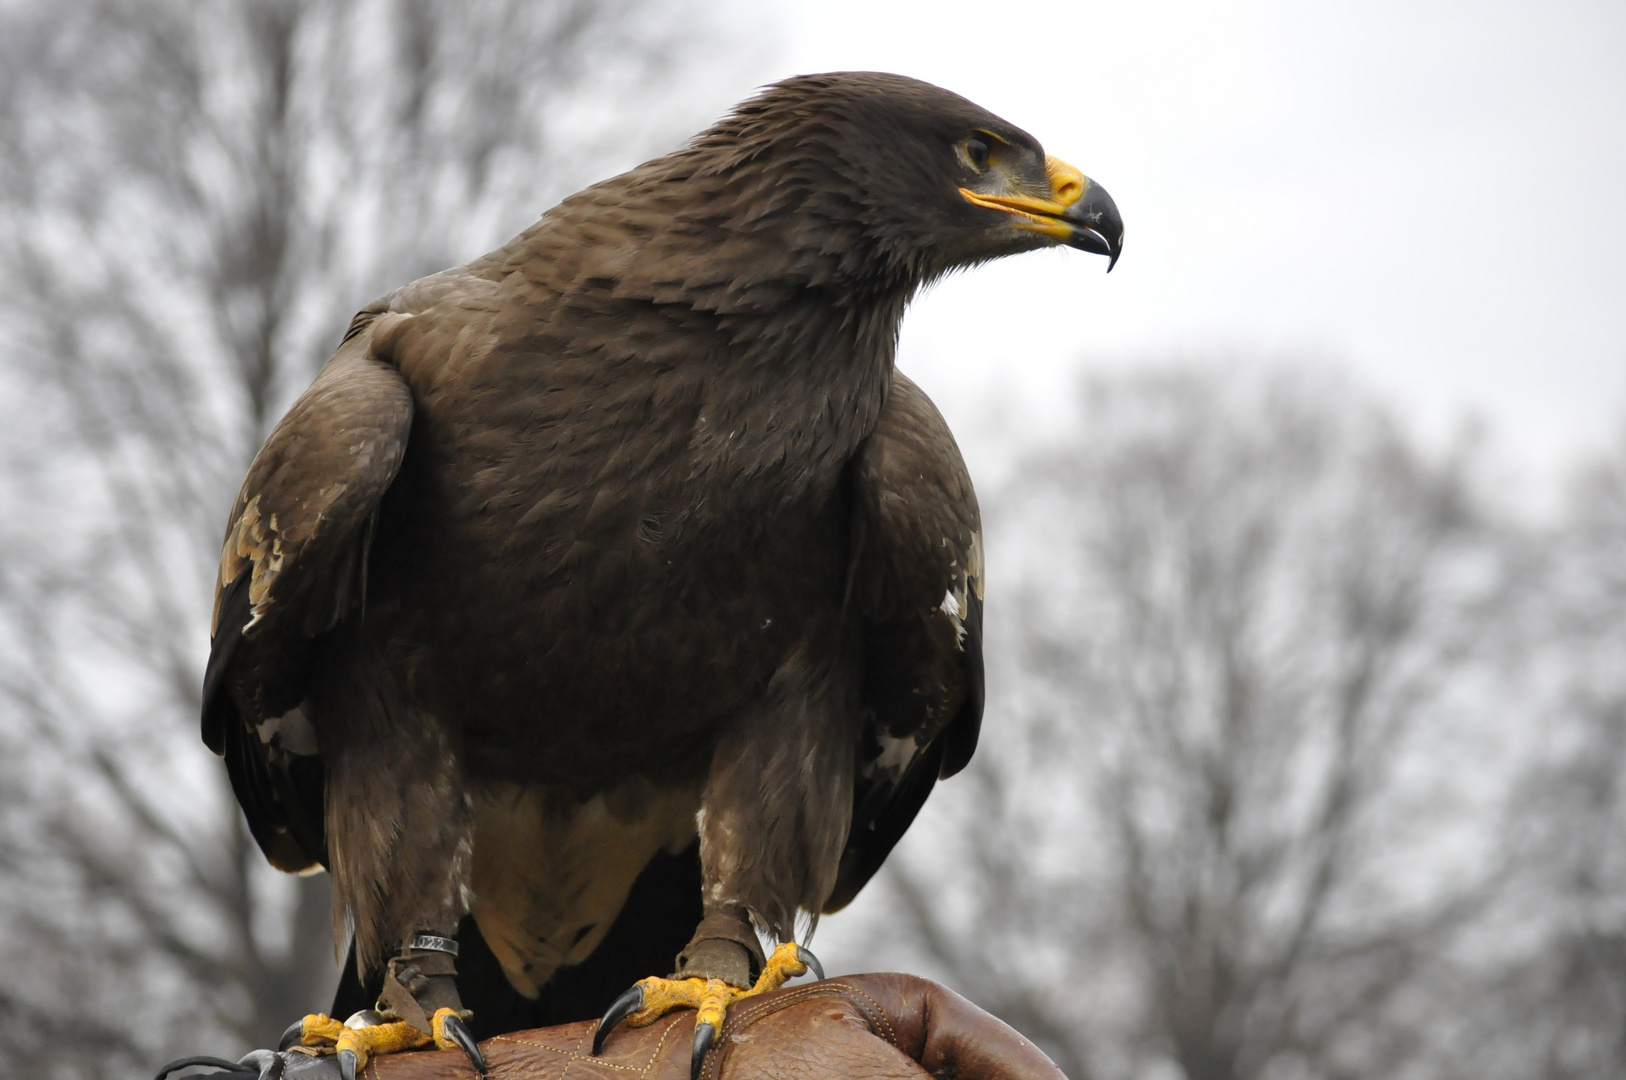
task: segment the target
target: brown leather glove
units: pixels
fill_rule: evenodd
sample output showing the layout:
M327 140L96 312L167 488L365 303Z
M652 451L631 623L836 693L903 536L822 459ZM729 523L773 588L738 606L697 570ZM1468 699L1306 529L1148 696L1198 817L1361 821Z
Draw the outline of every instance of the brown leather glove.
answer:
M973 1080L1065 1080L1059 1069L1036 1047L999 1020L937 983L904 974L866 974L833 978L748 999L733 1006L707 1060L702 1080L900 1080L926 1080L926 1076ZM568 1073L571 1080L688 1080L694 1013L685 1009L643 1028L617 1028L609 1037L599 1058L588 1056L595 1024L587 1022L497 1036L481 1045L494 1080L553 1080ZM419 1051L373 1058L365 1069L366 1080L466 1080L473 1075L467 1058L455 1051Z

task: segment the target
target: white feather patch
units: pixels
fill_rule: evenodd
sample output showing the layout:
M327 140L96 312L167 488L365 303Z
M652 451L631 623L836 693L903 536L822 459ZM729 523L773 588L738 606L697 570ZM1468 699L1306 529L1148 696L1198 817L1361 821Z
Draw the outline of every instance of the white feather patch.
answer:
M939 609L952 622L956 635L956 644L962 647L967 633L961 617L967 609L966 587L963 578L958 596L953 589L947 590Z
M320 751L315 729L301 708L297 706L285 714L267 719L256 726L256 733L263 744L276 747L289 753L301 756L316 756Z

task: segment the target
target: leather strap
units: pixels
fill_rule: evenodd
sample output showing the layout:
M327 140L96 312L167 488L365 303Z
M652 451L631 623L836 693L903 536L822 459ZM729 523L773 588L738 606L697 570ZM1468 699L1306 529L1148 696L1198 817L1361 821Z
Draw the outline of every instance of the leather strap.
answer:
M693 951L707 941L726 941L742 946L752 958L752 972L760 972L766 961L766 957L747 910L743 906L730 905L708 912L699 923L689 943L677 958L678 973L682 973L687 967Z
M380 1012L406 1021L425 1034L433 1035L432 1018L439 1009L445 1007L463 1012L455 982L456 964L454 954L436 949L426 950L408 949L389 961L377 1006Z

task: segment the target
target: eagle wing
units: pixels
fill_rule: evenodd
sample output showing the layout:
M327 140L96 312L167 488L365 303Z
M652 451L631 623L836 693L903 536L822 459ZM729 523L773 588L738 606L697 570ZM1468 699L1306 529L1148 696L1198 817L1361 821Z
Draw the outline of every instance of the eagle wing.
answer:
M948 426L926 394L899 373L875 428L851 465L853 549L849 599L861 617L864 637L864 713L852 821L834 889L823 910L831 913L846 905L877 870L913 820L937 780L962 770L975 750L983 708L982 609L983 574L980 517L970 478Z
M253 461L231 512L221 555L209 659L204 681L202 727L205 744L226 758L232 785L256 841L274 866L294 872L326 862L323 816L324 775L314 729L302 711L314 639L364 604L368 551L377 508L403 460L413 416L413 397L403 377L387 359L389 338L409 316L383 313L381 304L358 313L337 353L278 425Z

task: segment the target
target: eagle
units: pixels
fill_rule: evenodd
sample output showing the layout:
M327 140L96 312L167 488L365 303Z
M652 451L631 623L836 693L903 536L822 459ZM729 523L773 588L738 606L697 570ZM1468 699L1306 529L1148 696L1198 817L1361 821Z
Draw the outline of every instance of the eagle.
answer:
M952 434L929 398L894 366L900 322L913 296L946 273L1007 255L1063 244L1118 259L1124 226L1108 193L1022 130L940 87L892 74L849 72L796 77L766 87L680 149L568 197L500 250L401 287L358 312L333 356L254 457L225 527L202 709L203 741L222 757L253 837L277 869L332 873L336 937L351 936L356 977L380 988L376 1011L346 1024L317 1013L294 1024L293 1039L335 1050L348 1076L371 1054L429 1043L462 1047L483 1070L458 987L458 928L470 921L514 993L532 999L591 959L616 924L686 913L686 940L671 978L643 978L615 1002L595 1038L683 1005L699 1008L693 1058L697 1069L730 1000L776 986L816 962L795 938L798 922L845 906L878 869L935 785L971 759L983 710L983 551L976 495ZM661 871L668 885L623 911L648 870L688 852L699 873Z

